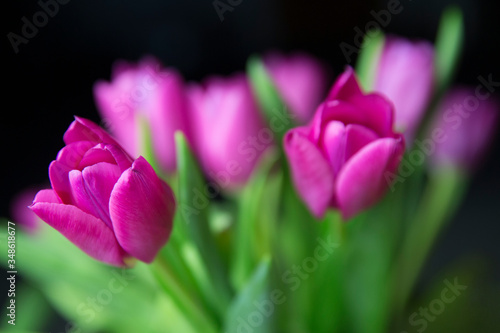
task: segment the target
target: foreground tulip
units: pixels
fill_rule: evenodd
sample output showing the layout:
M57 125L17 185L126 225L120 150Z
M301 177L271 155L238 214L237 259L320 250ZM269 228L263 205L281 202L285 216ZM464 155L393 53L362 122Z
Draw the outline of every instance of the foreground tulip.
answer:
M338 208L346 220L377 202L387 189L388 185L384 177L385 172L394 172L397 168L404 152L404 138L393 130L393 112L391 103L378 94L363 94L359 86L352 69L348 68L336 81L325 102L320 105L312 121L308 126L295 128L289 131L284 138L284 147L290 166L293 180L298 193L314 215L320 218L329 207Z
M104 130L89 120L77 117L64 134L65 147L58 153L56 160L50 164L49 173L52 189L40 190L34 199L31 209L44 221L57 230L91 257L111 265L124 266L130 263L131 257L150 263L169 237L175 208L173 193L166 183L159 179L151 166L144 158L140 157L134 161Z
M175 153L174 132L178 130L183 131L187 136L186 103L182 78L174 70L161 68L160 64L154 59L149 58L141 61L137 66L123 62L115 64L111 82L99 81L94 85L94 95L98 109L108 128L122 146L134 157L144 154L141 144L144 134L139 132L138 116L146 120L151 132L153 149L156 157L163 170L168 171L175 171Z
M468 171L474 170L483 158L498 125L500 107L497 101L492 97L485 97L481 99L476 94L477 90L470 88L456 88L446 95L440 105L431 125L431 134L433 133L435 148L430 157L431 164L436 167L456 166Z
M408 143L412 141L432 96L434 76L434 53L433 46L427 42L411 42L403 38L391 37L387 37L378 64L375 78L374 87L375 91L381 93L394 103L395 113L395 124L398 131L403 132Z
M248 80L244 75L238 74L228 78L213 77L209 79L202 85L191 85L187 91L190 102L190 115L192 120L195 148L205 173L223 187L232 187L240 185L247 180L262 153L273 143L273 132L265 126L256 104L253 98Z
M306 124L312 117L317 107L325 96L327 87L328 71L325 65L312 57L302 53L298 53L287 56L277 53L269 53L263 59L265 67L282 98L290 109L290 112L296 117L297 123Z

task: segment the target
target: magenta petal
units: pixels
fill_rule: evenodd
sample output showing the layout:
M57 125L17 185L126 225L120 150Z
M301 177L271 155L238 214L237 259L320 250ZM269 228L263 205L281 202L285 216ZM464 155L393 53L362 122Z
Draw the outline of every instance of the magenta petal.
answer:
M361 95L362 92L358 83L356 79L354 71L352 67L348 66L345 71L341 74L330 91L326 100L327 103L332 100L349 100L352 96Z
M315 216L320 217L323 215L332 199L334 190L334 179L330 165L323 156L320 150L305 136L299 131L292 129L285 135L284 142L284 147L290 166L293 180L298 193Z
M52 189L56 192L59 198L66 204L73 204L72 190L69 180L68 174L72 169L56 161L52 161L49 167L49 177L51 184Z
M54 190L50 189L43 189L38 192L35 197L33 201L33 204L38 203L61 203L61 201Z
M368 119L367 126L377 132L381 136L390 136L393 131L394 108L392 102L391 102L381 95L374 93L371 94L354 96L349 101L359 108L358 112L363 113Z
M43 220L63 235L74 244L90 256L96 259L109 264L117 266L125 266L124 259L127 255L119 245L111 229L107 227L103 221L91 215L84 212L75 206L37 201L30 208Z
M156 174L151 166L143 157L139 157L133 164L131 168L125 171L121 176L111 194L110 203L110 214L116 236L121 246L129 253L140 260L146 262L151 262L168 239L172 228L172 221L175 209L175 200L172 192Z
M93 147L95 143L88 141L76 141L78 142L71 143L61 149L58 154L56 160L66 166L73 169L77 168L82 158L89 149Z
M326 126L324 130L323 139L323 150L329 158L329 161L333 171L333 175L336 176L343 164L346 158L345 156L346 144L346 129L345 125L341 122L337 121L330 121Z
M384 175L386 171L393 172L395 171L404 151L404 142L402 138L384 138L375 141L364 147L348 161L346 163L338 175L336 186L336 198L339 207L345 220L374 204L383 194L388 186L387 182Z
M76 117L75 115L75 121L72 122L68 129L65 133L63 137L64 142L68 145L68 144L79 141L90 141L96 143L110 143L117 144L115 140L104 130L96 124L89 120L84 118Z
M378 139L379 137L374 131L364 126L359 125L355 124L350 124L346 126L346 141L345 156L345 160L349 159L362 148L372 142Z
M85 167L93 165L100 162L106 162L112 164L116 164L115 160L112 155L109 151L104 149L104 144L99 144L94 147L88 150L85 154L81 160L79 164L78 169L83 170Z

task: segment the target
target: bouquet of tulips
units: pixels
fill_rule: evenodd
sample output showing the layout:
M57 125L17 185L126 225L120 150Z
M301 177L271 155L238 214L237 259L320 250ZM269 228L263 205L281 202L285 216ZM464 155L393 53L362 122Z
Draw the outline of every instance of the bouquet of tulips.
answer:
M365 39L355 69L348 66L331 82L327 65L306 54L271 53L249 58L246 74L209 78L201 83L185 83L179 73L148 56L137 63L117 62L110 81L98 81L93 88L96 104L102 118L101 126L77 115L63 136L65 145L48 168L50 187L24 199L14 220L25 228L16 234L19 272L45 295L19 290L17 326L31 331L48 317L45 301L67 320L66 332L242 332L351 332L378 333L399 327L421 332L431 323L436 310L466 289L460 280L449 276L444 300L432 305L429 312L405 315L419 273L436 238L461 201L469 176L486 151L498 117L498 107L492 95L491 77L481 77L478 87L449 88L462 44L463 29L460 11L452 8L444 13L435 44L371 32Z

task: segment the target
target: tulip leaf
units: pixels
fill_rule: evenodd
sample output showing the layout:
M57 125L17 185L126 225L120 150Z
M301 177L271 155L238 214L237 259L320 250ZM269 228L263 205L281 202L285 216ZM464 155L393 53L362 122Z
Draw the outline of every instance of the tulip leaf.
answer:
M197 162L189 147L187 140L182 132L176 132L175 136L179 184L178 197L178 214L180 214L180 222L186 230L204 262L206 268L213 288L205 291L215 294L208 298L217 308L220 314L224 313L230 301L232 292L231 291L227 275L227 269L223 263L221 255L218 250L211 231L208 219L209 194L206 193L207 187Z
M438 92L444 92L452 79L462 51L464 36L463 14L459 8L454 6L446 9L442 15L436 39L436 57L435 61L436 65L436 79Z
M374 88L375 81L378 64L383 48L385 40L385 37L382 31L376 31L371 37L368 33L364 38L360 53L356 63L356 74L361 85L365 91L372 91Z
M281 96L268 73L261 59L256 56L249 57L247 64L247 72L249 77L253 92L259 104L260 108L271 127L273 120L286 118L288 120L280 122L284 125L283 126L272 128L277 134L277 142L281 144L281 139L287 131L295 125L293 121L294 116L290 111Z
M237 296L228 310L226 318L223 332L243 332L243 331L264 333L269 332L274 332L271 327L271 318L274 314L276 305L273 300L273 293L270 292L271 268L271 262L269 257L264 257L243 289Z
M263 201L270 199L264 196L266 189L266 185L269 185L269 174L271 169L277 160L276 152L273 150L269 150L263 156L254 173L248 182L239 200L239 209L233 245L233 250L231 270L231 280L234 286L238 291L244 285L252 273L258 261L258 247L265 248L269 251L270 237L262 237L264 233L269 236L267 231L271 228L272 224L264 225L259 223L267 212L262 212ZM258 231L262 231L259 236Z

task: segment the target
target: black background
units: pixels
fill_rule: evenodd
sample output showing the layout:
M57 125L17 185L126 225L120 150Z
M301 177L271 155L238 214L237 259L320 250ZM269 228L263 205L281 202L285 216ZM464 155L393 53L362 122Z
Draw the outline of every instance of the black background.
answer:
M329 63L337 75L347 63L338 45L343 41L353 45L355 26L364 31L365 23L374 20L369 11L386 9L387 1L318 1L244 0L231 11L224 13L225 20L221 22L210 0L144 1L91 1L73 0L59 7L59 12L25 45L19 45L19 53L15 54L6 36L10 32L20 34L23 15L30 19L40 8L36 1L10 1L2 3L3 40L2 48L5 70L3 77L3 103L0 126L2 162L0 216L9 216L9 201L18 190L48 181L47 168L63 145L62 136L75 114L100 122L92 96L92 84L99 79L109 79L112 64L116 59L137 60L145 54L155 55L166 65L178 68L187 80L199 80L210 74L227 74L244 69L248 55L274 49L287 51L302 50L309 52ZM456 83L478 85L477 76L490 74L500 82L499 57L500 33L498 17L499 1L474 0L452 1L430 0L400 0L404 11L393 16L385 31L413 38L425 38L433 42L442 10L450 3L460 4L465 14L466 41L461 66L457 74ZM500 261L498 205L500 201L500 146L497 138L487 161L475 174L464 202L432 254L422 278L424 282L446 265L466 254L479 254L498 266ZM494 278L500 281L498 269Z

